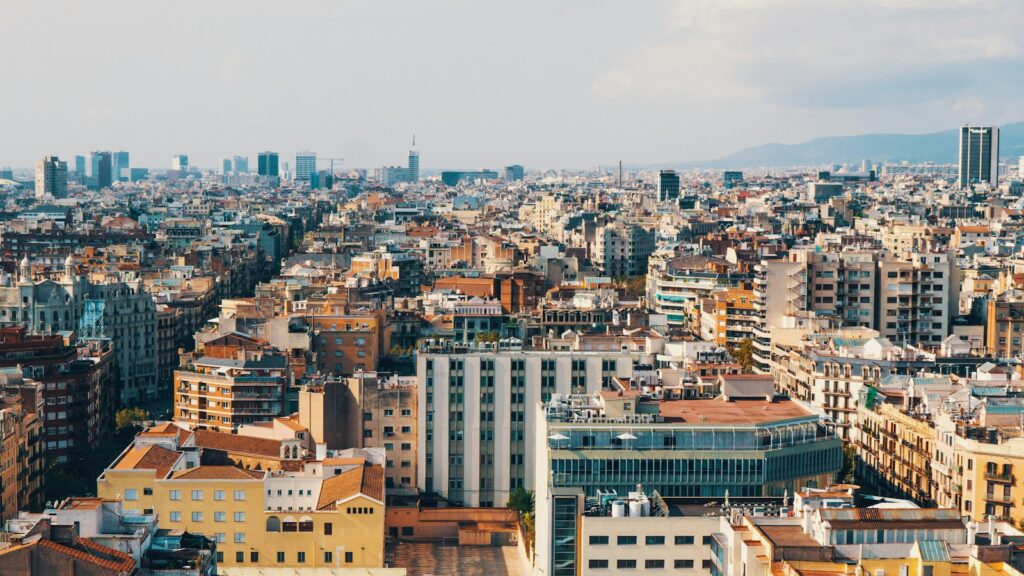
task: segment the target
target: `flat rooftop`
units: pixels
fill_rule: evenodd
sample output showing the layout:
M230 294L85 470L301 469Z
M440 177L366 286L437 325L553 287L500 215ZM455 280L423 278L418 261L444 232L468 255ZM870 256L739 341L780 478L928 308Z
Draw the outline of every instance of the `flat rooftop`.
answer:
M763 399L742 399L727 401L721 398L707 399L690 399L660 401L660 412L665 423L681 423L714 425L719 424L734 425L757 424L804 417L814 415L801 404L784 397L777 397L771 404Z
M817 548L822 546L813 538L804 532L800 524L795 523L793 524L758 524L757 527L771 542L776 547L813 547Z

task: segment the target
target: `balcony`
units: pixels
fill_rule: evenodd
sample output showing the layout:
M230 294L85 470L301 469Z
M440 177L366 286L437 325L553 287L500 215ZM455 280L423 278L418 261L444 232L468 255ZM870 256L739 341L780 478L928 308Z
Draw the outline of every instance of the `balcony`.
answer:
M1015 480L1012 473L1007 473L987 472L984 477L987 481L995 483L1010 484L1014 484Z
M1012 496L1005 495L1001 494L991 493L985 493L985 500L991 502L1011 506L1015 505L1014 504Z

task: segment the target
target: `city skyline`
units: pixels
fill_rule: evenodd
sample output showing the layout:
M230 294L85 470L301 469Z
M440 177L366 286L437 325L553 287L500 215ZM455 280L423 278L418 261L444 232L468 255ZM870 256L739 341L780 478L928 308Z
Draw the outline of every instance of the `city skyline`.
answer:
M1020 119L1013 105L1022 85L1021 44L1013 32L1024 7L1006 1L811 3L789 0L755 3L738 1L709 3L582 4L530 5L511 11L454 1L395 10L375 5L317 4L302 12L276 11L272 20L260 6L225 2L212 6L189 3L169 14L125 3L115 20L72 3L5 5L0 12L6 22L22 22L0 40L0 48L25 55L13 61L7 76L37 87L31 91L6 91L0 98L6 130L19 136L0 143L0 165L31 167L38 158L50 154L70 157L85 150L130 150L136 166L160 167L171 154L187 151L196 166L215 167L220 156L277 148L287 157L304 149L346 159L345 166L368 168L399 163L407 136L415 129L429 153L423 168L493 167L515 162L540 168L581 168L618 161L659 163L709 159L758 143L802 141L818 136L875 132L921 133L965 124L1000 125ZM69 66L51 75L52 62L67 58L79 44L100 55L96 66ZM805 31L830 20L848 24L829 28L832 41L809 52L804 45ZM175 30L195 27L203 43L179 43ZM42 32L52 39L27 52L18 48L36 43ZM296 78L317 78L322 90ZM122 82L124 70L132 70L132 83Z

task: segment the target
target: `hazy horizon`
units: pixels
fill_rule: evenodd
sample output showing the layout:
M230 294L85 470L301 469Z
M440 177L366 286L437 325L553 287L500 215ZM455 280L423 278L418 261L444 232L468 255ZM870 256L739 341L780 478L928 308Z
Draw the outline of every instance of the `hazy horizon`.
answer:
M531 168L588 168L615 163L650 164L709 159L768 142L794 143L820 137L875 133L931 133L970 123L998 125L1021 120L1018 103L1024 88L1024 47L1017 31L1024 20L1024 4L1005 0L872 0L857 3L804 0L735 0L631 3L602 1L483 3L464 1L363 3L314 0L302 4L240 1L153 3L103 1L86 4L67 0L47 3L11 2L0 5L0 19L7 24L0 47L9 57L0 98L0 166L31 167L38 158L54 153L68 160L92 150L128 150L136 167L168 168L172 154L187 153L193 165L214 168L221 157L244 154L254 168L256 153L269 148L291 164L297 151L312 150L321 158L345 157L344 168L403 164L415 131L424 169L500 167L517 162Z

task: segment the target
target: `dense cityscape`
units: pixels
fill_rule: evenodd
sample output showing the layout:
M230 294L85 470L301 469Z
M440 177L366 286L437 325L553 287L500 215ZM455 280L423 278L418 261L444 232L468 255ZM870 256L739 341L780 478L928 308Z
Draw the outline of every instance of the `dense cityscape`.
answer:
M998 127L964 125L949 142L958 164L871 163L786 170L714 171L630 168L618 165L593 171L533 171L523 167L423 173L415 143L401 166L348 170L306 151L289 162L275 152L225 158L215 169L194 168L185 154L173 156L165 170L134 167L128 151L92 152L68 162L52 155L0 179L6 201L0 236L0 379L3 385L0 574L453 574L470 573L575 575L630 570L673 574L812 573L1004 573L1024 569L1024 425L1024 272L1019 262L1024 232L1024 163L1000 162Z
M1024 3L1020 0L750 0L557 1L161 0L0 1L0 330L0 576L1024 576Z

